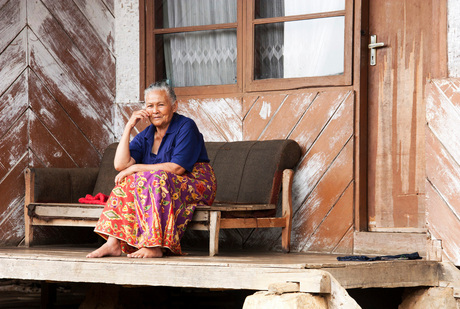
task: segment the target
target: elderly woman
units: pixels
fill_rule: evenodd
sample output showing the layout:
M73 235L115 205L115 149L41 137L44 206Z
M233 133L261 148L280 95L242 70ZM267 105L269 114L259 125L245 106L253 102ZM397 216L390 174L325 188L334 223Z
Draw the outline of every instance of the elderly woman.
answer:
M194 212L196 205L211 205L214 199L216 190L216 180L207 155L203 138L194 121L177 113L177 103L174 91L164 82L158 82L145 89L145 109L134 112L127 123L115 154L114 165L119 174L115 178L115 187L112 192L96 226L95 231L108 241L99 248L86 256L90 258L109 256L120 256L123 252L134 258L162 257L164 253L181 254L180 240ZM140 120L146 120L152 123L129 143L131 131Z

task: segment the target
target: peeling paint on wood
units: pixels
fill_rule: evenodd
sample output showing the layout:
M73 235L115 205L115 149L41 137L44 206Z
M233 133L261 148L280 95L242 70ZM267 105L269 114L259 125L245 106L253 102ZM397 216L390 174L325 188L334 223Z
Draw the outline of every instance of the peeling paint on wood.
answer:
M102 156L95 150L91 144L85 137L80 130L62 108L54 99L34 74L31 74L29 81L30 96L29 97L30 106L32 110L56 140L77 165L79 167L97 166ZM63 151L54 153L54 157L58 158L64 155Z
M460 79L437 79L431 81L426 88L426 117L427 121L426 130L426 217L428 229L432 237L441 241L443 254L456 265L460 266L460 236L459 232L460 226L460 149L458 132L460 118L459 114L460 98Z
M104 82L109 88L112 96L115 97L115 75L109 74L115 70L115 59L108 47L100 38L94 27L88 21L80 10L73 1L68 2L47 0L42 0L43 3L54 17L59 21L62 28L71 39L74 46L85 55L85 60L79 58L78 63L82 65L84 62L89 61L90 65L98 74L99 80ZM93 1L91 12L95 13L94 8L96 10L98 1ZM102 15L98 18L102 22L107 22ZM42 23L50 27L48 20L43 20ZM113 24L113 20L109 20L109 23L104 28L108 29L109 25ZM80 57L77 53L73 51L76 57ZM59 40L59 44L63 44L62 40ZM106 87L102 84L98 88Z
M24 199L23 201L24 183L23 172L27 165L27 155L24 155L10 171L6 178L2 179L0 183L0 196L2 196L2 201L8 201L8 203L0 203L1 222L0 227L0 242L4 245L18 245L24 236L23 211ZM11 184L15 184L12 187Z
M26 36L27 30L23 30L18 35L8 46L0 55L0 93L2 93L8 88L27 66L26 57L27 38Z
M0 205L0 245L17 245L23 237L24 170L25 166L52 166L56 167L97 166L102 152L108 144L113 141L112 124L112 106L114 98L114 89L110 90L106 84L115 77L114 58L107 45L98 38L101 33L112 33L113 23L106 25L107 29L95 34L99 29L93 26L73 2L61 8L58 3L44 1L49 7L43 6L43 1L30 0L6 1L0 0L0 187L0 194L2 198ZM97 4L93 1L98 12L93 13L109 16L107 6L113 6L113 1L108 0ZM60 228L56 233L40 229L45 239L63 239ZM96 53L98 46L106 49ZM99 21L98 28L103 27L103 22ZM47 9L54 10L52 15ZM88 16L92 12L85 11ZM91 42L84 41L93 38Z
M448 63L449 77L460 77L460 15L457 13L460 12L460 2L457 0L448 0Z
M21 0L17 1L12 1L6 2L6 5L4 6L0 4L0 51L3 51L11 42L26 24L25 4L25 0Z
M102 82L97 83L93 82L101 79L94 71L93 67L82 53L76 46L42 3L31 1L27 7L35 13L27 19L35 37L41 41L41 45L52 58L52 62L58 64L65 72L66 77L71 79L73 85L78 85L80 96L84 96L86 100L82 100L81 104L86 104L89 106L97 107L97 114L104 119L110 119L111 113L111 104L114 99L114 95ZM35 41L30 33L30 40Z
M302 149L304 152L308 151L311 146L314 142L325 126L327 122L343 101L343 100L349 96L351 100L353 96L349 92L339 91L327 91L318 94L306 112L301 118L289 137L290 138L295 140L300 144Z
M304 114L312 102L317 93L315 92L308 93L289 95L273 117L259 138L263 140L274 139L284 139L288 137L290 133L294 130L299 120Z
M317 185L308 195L305 201L300 201L301 205L296 210L294 214L293 229L293 238L295 246L299 246L297 251L306 246L306 242L313 233L322 223L324 219L338 201L340 197L353 180L353 142L349 141L346 146L332 163ZM352 207L354 202L352 202L346 207ZM338 226L343 227L339 223Z
M25 70L19 77L7 90L4 94L0 96L0 123L4 125L0 125L0 137L3 136L10 127L25 111L27 107L27 73Z
M242 140L242 128L241 119L229 106L225 99L214 100L216 99L211 99L207 100L200 100L200 109L207 115L210 122L211 122L221 131L228 141L237 141Z
M89 22L96 31L97 35L102 39L109 48L109 49L113 55L115 53L114 44L114 23L113 6L112 2L112 11L108 10L106 6L103 1L74 0L75 3L83 13Z
M422 6L415 0L406 1L380 2L372 2L370 10L370 30L378 35L378 40L384 42L386 47L378 50L377 65L369 68L368 114L369 132L369 145L368 210L370 230L402 228L425 228L424 210L424 189L425 164L424 151L424 124L425 111L424 92L427 79L437 67L432 65L432 58L439 54L438 45L432 43L432 25L434 1ZM419 22L426 19L426 23Z
M447 256L450 261L456 265L460 265L460 244L458 240L460 239L460 221L453 217L451 212L443 200L430 184L427 182L426 194L427 196L427 222L428 228L433 237L442 241L443 253Z
M304 245L301 251L306 251L319 252L323 251L332 252L345 234L353 226L353 185L351 184L345 191L338 201L324 217L323 221L321 223L313 233L303 241Z
M54 98L58 101L72 118L80 129L101 154L113 138L111 124L111 113L106 117L88 102L92 100L102 105L105 103L111 105L110 101L97 101L79 86L79 82L66 74L66 73L54 60L44 47L38 42L33 40L34 36L31 32L29 37L33 37L29 45L31 53L30 58L30 65L32 69L45 84L52 94Z
M12 169L22 158L27 152L27 132L28 118L26 114L22 114L16 121L12 123L8 123L9 128L5 135L2 136L0 140L0 160L3 166L8 170Z
M261 96L257 98L245 116L243 123L243 140L257 140L260 136L268 124L274 112L278 110L280 106L287 96L283 94L278 94L276 95L271 95ZM251 100L246 102L253 101Z
M203 134L205 141L227 141L226 136L215 124L211 122L209 118L210 116L205 113L201 111L200 101L191 99L193 100L182 101L181 99L179 102L179 113L184 115L193 119L197 125L201 133Z

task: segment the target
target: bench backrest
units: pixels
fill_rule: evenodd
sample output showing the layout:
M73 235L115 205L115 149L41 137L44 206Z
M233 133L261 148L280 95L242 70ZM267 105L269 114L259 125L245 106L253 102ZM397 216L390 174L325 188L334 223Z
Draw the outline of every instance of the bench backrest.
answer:
M283 170L295 167L301 155L300 146L294 140L269 140L265 141L216 142L205 142L207 151L217 178L217 191L215 203L254 204L276 204L281 183ZM117 173L113 166L113 160L118 143L114 143L109 146L104 153L101 163L99 173L94 189L93 194L102 193L109 195L114 185L114 179Z
M300 157L301 153L299 145L293 140L269 140L267 141L212 142L206 142L207 151L217 178L217 191L215 203L256 204L276 204L280 188L282 177L282 173L284 169L291 169L295 167Z

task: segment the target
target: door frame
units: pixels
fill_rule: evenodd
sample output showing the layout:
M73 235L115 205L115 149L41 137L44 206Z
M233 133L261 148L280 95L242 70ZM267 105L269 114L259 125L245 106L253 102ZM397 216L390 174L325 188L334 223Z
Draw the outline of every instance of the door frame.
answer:
M367 47L369 39L368 28L369 30L369 20L368 16L369 6L369 0L355 0L354 14L354 18L353 69L353 82L355 94L355 171L354 169L356 183L355 192L355 196L354 221L355 231L367 231L368 227L368 215L367 196L368 174L367 170L368 162L368 124L367 115L368 87L368 69L367 65L369 57L369 53Z

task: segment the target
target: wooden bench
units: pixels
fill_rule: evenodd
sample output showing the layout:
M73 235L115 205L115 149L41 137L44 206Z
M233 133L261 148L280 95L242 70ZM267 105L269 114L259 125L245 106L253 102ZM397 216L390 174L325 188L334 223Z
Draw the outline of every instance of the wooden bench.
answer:
M220 142L206 142L207 151L217 178L217 191L216 198L212 206L198 206L188 228L198 230L206 230L210 232L209 251L210 257L218 253L220 229L245 228L282 228L282 247L284 252L289 252L292 216L291 194L293 175L293 169L299 160L301 152L299 145L294 140L272 140L266 141ZM94 227L103 209L103 205L79 204L78 199L88 194L95 195L100 192L109 195L114 185L114 179L117 172L113 167L113 160L117 144L115 143L107 147L99 168L30 168L25 171L26 190L25 203L25 246L33 245L33 226L71 226ZM280 215L276 216L277 206L281 204ZM280 195L281 201L277 203Z

